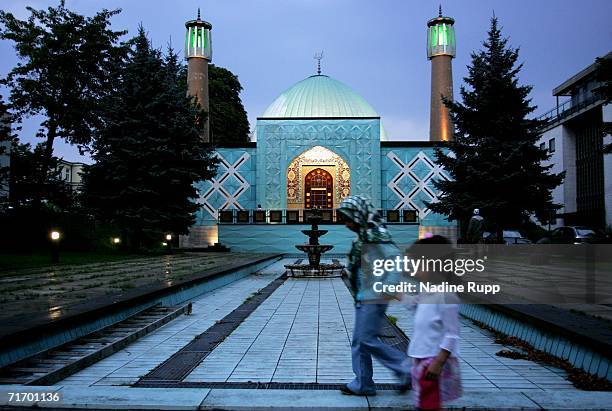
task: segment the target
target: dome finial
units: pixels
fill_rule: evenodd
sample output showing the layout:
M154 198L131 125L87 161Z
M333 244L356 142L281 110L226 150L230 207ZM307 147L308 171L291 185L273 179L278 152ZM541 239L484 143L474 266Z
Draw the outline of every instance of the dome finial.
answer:
M318 53L315 53L314 58L315 59L317 60L317 75L321 75L321 61L323 57L323 51L322 51Z
M440 17L444 16L442 14L442 8L440 3L439 8L439 17Z
M197 19L197 20L201 20L200 9L198 6Z

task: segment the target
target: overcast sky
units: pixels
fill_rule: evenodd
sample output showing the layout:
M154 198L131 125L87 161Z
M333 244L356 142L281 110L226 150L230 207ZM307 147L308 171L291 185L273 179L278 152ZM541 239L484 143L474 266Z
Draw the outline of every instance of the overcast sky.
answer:
M425 49L427 20L436 16L439 2L415 0L156 0L66 0L68 7L89 16L102 8L123 8L122 13L112 19L114 29L127 29L131 37L141 21L156 47L164 47L171 39L175 48L182 52L185 21L195 18L197 8L202 7L202 18L213 24L213 63L228 68L238 76L243 87L242 98L252 129L256 119L279 94L296 82L315 73L314 53L323 49L325 57L322 62L323 72L347 84L364 97L381 116L390 140L427 140L429 124L430 68ZM444 14L456 19L457 56L453 61L455 94L456 98L472 51L481 48L494 11L513 47L520 47L520 59L524 66L520 81L534 86L531 96L538 109L535 113L543 113L554 106L553 88L610 50L612 43L612 0L496 0L492 1L448 0L442 3ZM1 7L21 18L27 18L26 5L41 8L57 4L55 0L2 0ZM0 76L4 76L17 62L12 43L0 40ZM72 161L82 160L75 148L57 142L56 154ZM26 121L20 137L24 141L35 141L36 120Z

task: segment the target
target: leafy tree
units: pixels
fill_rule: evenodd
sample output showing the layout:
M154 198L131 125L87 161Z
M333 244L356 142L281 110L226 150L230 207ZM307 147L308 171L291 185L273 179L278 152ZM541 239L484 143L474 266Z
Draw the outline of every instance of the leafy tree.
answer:
M211 142L216 145L228 142L245 142L249 141L249 125L247 115L240 97L240 93L243 89L239 81L237 76L227 69L209 63L210 132L211 136ZM181 83L184 89L187 90L187 66L181 65Z
M612 56L608 55L606 56L597 58L596 61L597 66L596 77L597 80L602 84L593 91L600 96L604 100L604 104L609 104L612 100ZM604 122L602 129L602 133L603 137L612 134L612 123L608 122ZM612 142L603 147L604 153L608 154L612 152Z
M549 154L537 146L539 121L526 119L536 108L530 105L529 93L532 87L518 84L518 76L523 64L517 64L519 50L507 47L507 39L502 38L497 19L492 18L487 40L483 43L484 49L473 53L467 76L464 80L467 85L461 87L462 103L445 100L456 128L455 141L448 144L448 150L436 149L436 161L450 173L452 180L435 182L435 186L441 191L440 201L429 205L430 210L447 215L449 219L459 220L463 232L474 208L479 208L485 219L494 226L500 239L504 228L519 226L532 212L542 216L557 206L552 202L551 190L562 182L563 174L549 174L550 166L543 166L540 162L549 158Z
M230 142L244 142L249 141L249 125L246 112L243 105L239 94L242 88L237 76L227 69L210 64L209 69L210 118L211 141L215 144Z
M3 83L11 89L10 100L16 119L41 113L45 117L38 136L45 138L39 181L41 189L51 166L54 140L59 137L83 150L90 144L93 132L100 124L99 100L112 89L117 63L128 49L118 42L120 37L126 32L110 30L110 18L121 10L103 10L92 17L85 17L65 8L65 0L60 0L59 5L40 11L27 6L31 16L26 20L19 20L10 13L0 10L0 39L10 40L15 43L15 49L20 62L11 70Z
M103 126L93 145L93 157L96 163L86 168L84 183L84 202L99 219L122 228L128 246L132 248L149 247L161 241L163 233L185 234L194 222L194 214L198 207L195 203L196 193L193 183L214 176L216 163L209 145L201 141L195 120L198 114L181 81L181 68L176 55L170 49L165 59L159 51L152 48L142 27L140 28L127 62L121 73L117 90L106 100Z

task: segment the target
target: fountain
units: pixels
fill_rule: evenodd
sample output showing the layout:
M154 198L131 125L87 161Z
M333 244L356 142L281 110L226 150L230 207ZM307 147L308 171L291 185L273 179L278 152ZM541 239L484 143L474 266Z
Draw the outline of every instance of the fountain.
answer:
M333 249L334 245L324 244L319 244L319 238L327 233L327 230L319 230L318 225L322 220L321 213L319 210L313 209L307 219L311 224L311 229L302 231L309 239L308 243L294 246L299 250L307 253L309 264L302 264L298 263L285 265L289 272L290 276L297 277L334 277L341 276L344 266L335 260L331 264L327 263L321 263L321 254Z

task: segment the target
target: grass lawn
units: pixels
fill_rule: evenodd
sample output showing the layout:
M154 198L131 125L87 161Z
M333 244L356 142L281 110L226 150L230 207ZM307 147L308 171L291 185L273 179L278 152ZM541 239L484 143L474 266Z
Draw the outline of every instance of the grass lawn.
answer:
M56 266L93 263L123 260L139 257L143 257L142 255L130 254L115 252L60 252L60 264L51 264L51 251L45 252L38 251L30 253L0 253L0 277L3 271L11 269L32 268L50 266Z

